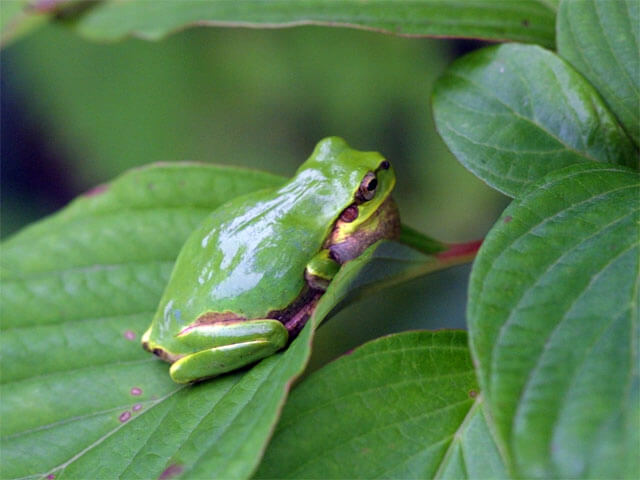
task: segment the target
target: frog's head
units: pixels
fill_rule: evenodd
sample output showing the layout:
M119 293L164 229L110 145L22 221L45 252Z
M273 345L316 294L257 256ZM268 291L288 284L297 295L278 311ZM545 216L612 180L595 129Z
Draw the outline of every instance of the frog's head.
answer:
M314 167L323 172L325 178L330 179L331 190L334 197L335 215L333 227L325 242L325 247L330 249L332 257L341 264L360 255L362 251L379 239L396 237L400 230L400 222L397 207L391 196L396 179L395 174L390 162L377 152L365 152L351 149L342 138L330 137L318 142L311 159Z

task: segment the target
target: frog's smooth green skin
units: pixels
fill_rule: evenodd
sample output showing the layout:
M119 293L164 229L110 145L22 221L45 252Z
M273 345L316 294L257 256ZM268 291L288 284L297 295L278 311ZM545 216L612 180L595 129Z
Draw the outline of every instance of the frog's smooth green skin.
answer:
M382 238L393 238L399 234L400 224L397 209L390 195L395 183L395 175L390 164L379 153L354 151L340 138L332 137L320 141L309 159L301 165L293 178L279 189L259 191L233 199L210 214L188 239L182 249L151 325L141 339L145 349L172 363L170 374L176 382L185 383L212 377L252 363L281 349L299 332L312 313L318 300L342 264L358 256L370 245Z

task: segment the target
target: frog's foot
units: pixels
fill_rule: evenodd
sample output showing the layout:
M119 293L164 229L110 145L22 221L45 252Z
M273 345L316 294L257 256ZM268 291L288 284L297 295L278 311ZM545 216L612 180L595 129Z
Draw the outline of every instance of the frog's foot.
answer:
M185 328L177 337L185 344L194 349L195 353L187 354L172 364L170 371L171 378L178 383L187 383L213 377L253 363L271 355L285 346L288 341L288 331L280 321L268 319L258 319L229 324L200 324Z

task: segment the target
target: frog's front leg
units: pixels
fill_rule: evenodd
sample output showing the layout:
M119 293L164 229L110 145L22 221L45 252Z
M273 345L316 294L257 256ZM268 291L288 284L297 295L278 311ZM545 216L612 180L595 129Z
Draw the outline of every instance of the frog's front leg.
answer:
M305 277L309 286L317 290L326 290L329 284L340 268L340 264L330 257L330 249L323 249L313 257L307 264L305 272Z
M216 376L255 362L272 354L284 347L288 341L288 331L280 321L269 319L258 319L231 323L197 324L188 327L178 334L178 339L186 346L193 349L194 353L188 354L173 363L170 369L171 378L178 383L187 383Z

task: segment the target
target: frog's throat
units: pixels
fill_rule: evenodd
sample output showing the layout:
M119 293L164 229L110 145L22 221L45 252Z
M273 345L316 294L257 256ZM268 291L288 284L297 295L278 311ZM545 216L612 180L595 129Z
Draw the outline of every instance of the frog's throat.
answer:
M399 212L395 202L390 195L372 215L353 232L347 235L344 234L344 226L351 222L343 220L341 216L335 223L333 230L325 242L325 247L331 251L331 257L341 264L360 256L364 250L377 241L383 239L393 239L399 236L401 228Z

